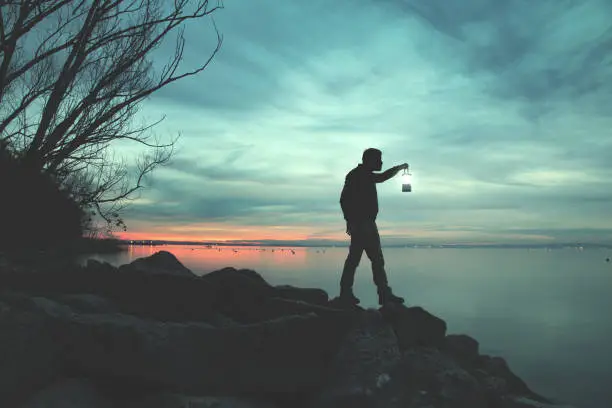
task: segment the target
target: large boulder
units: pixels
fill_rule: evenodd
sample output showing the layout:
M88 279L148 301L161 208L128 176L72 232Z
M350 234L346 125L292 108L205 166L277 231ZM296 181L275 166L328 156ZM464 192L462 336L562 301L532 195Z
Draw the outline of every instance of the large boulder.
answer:
M398 343L401 349L405 350L414 347L429 346L440 347L444 346L446 330L446 322L428 312L420 307L408 307L398 304L381 307L381 311L387 320L393 327L398 338Z
M266 310L265 303L273 294L274 290L268 283L255 272L250 270L240 270L230 267L211 272L201 277L202 283L210 287L214 294L214 300L211 306L217 312L227 316L238 322L245 323L253 323L267 320L269 316Z
M244 268L240 269L236 269L237 273L238 273L253 280L258 282L264 286L271 286L260 274L255 271L251 269L247 269ZM235 269L230 267L229 269Z
M239 296L243 291L260 293L271 296L274 292L274 287L268 284L263 277L253 270L247 269L238 269L231 267L227 267L210 272L201 276L201 279L211 285L215 286L218 290L229 291L229 295Z
M478 381L454 359L446 355L436 348L431 347L425 348L414 347L402 352L402 357L397 365L389 373L390 380L381 391L377 407L397 408L404 407L416 408L435 407L457 407L486 408L490 407L484 390Z
M386 324L378 311L369 309L357 315L353 321L353 326L345 338L337 354L334 359L326 385L319 394L314 397L311 403L312 408L376 407L379 396L378 393L389 379L389 370L393 368L401 357L395 334L390 326Z
M214 271L202 276L201 280L214 290L215 295L214 310L236 321L244 323L252 323L264 321L284 316L312 313L323 316L340 314L338 310L327 307L327 293L317 289L304 289L288 286L270 286L257 272L247 269L238 269L227 267L222 269Z
M116 273L119 269L107 262L102 262L95 259L87 259L85 270L89 272L94 272L110 274Z
M360 314L361 318L355 321L355 325L346 337L334 361L328 382L323 391L312 400L311 408L395 408L455 407L488 408L485 394L478 382L454 360L446 356L434 348L420 348L414 347L404 352L400 349L394 328L387 322L379 311L368 310Z
M152 255L151 256L137 259L129 264L123 265L119 268L119 272L128 271L137 271L149 274L165 274L179 276L196 276L192 271L187 268L172 254L166 251L159 251Z
M320 386L328 366L345 332L342 322L337 319L319 317L313 314L287 317L255 324L220 327L214 327L205 323L164 323L123 315L99 315L67 315L65 335L70 344L65 362L69 372L82 373L92 377L105 377L200 395L209 393L292 392L307 390Z
M347 330L346 323L338 316L321 317L312 313L298 316L290 316L255 324L218 327L198 322L184 323L155 321L122 314L88 314L76 313L66 306L46 298L15 295L8 298L12 304L0 303L0 339L3 346L0 350L0 406L13 406L2 403L15 401L54 381L59 373L113 381L117 384L128 383L136 387L151 387L195 395L240 395L246 393L283 393L306 392L321 386L329 364Z
M349 303L345 300L344 300L337 296L330 300L327 304L328 307L343 310L355 312L363 312L365 309L357 304Z
M316 288L301 288L288 285L279 285L275 287L275 297L306 302L312 304L324 306L328 305L329 298L328 294L324 290Z
M462 334L450 334L445 337L443 347L442 346L443 351L463 361L470 363L474 363L478 361L479 355L479 345L478 341L469 336Z
M470 367L477 378L486 386L490 399L499 405L504 400L507 395L519 396L523 396L540 403L551 404L550 400L541 396L530 389L525 382L512 372L507 363L502 357L481 355L476 360ZM504 399L499 397L504 395Z
M47 315L32 310L28 310L14 304L20 302L21 295L8 296L5 292L0 299L0 406L7 407L16 406L16 402L57 378L61 369L61 356L66 344L61 339L63 334L54 320ZM33 303L30 308L35 309Z
M53 270L31 269L20 271L3 270L0 275L3 287L11 290L49 298L59 298L85 310L104 312L103 307L116 310L141 317L165 321L205 321L214 314L213 307L216 297L215 288L194 275L151 274L142 269L124 268L120 274L117 268L98 262L89 262L90 267L79 267L74 265ZM65 295L74 295L80 297L87 295L95 296L98 300L107 299L106 306L99 302L95 305L90 301L88 306L81 300L66 300Z

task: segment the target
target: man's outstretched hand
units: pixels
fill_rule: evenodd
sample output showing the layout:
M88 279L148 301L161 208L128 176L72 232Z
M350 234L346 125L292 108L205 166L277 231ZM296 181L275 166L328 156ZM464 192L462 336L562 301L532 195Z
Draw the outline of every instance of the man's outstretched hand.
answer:
M403 164L396 166L395 167L395 174L402 170L408 170L409 166L407 163L403 163Z

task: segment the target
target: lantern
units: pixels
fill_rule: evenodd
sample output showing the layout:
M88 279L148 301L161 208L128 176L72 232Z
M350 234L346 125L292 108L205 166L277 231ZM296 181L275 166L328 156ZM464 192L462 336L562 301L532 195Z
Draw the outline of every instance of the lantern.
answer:
M412 190L411 186L412 182L411 173L409 173L407 169L405 169L401 177L402 181L402 192L411 192Z

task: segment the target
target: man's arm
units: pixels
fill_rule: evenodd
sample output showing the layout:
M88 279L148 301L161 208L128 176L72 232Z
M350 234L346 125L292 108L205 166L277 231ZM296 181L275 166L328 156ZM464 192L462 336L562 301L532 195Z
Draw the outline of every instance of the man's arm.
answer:
M348 176L345 180L345 183L341 193L340 204L342 209L343 215L346 221L346 232L350 237L351 233L350 224L350 220L354 218L354 199L355 201L354 192L354 184Z
M399 165L391 168L382 173L372 173L374 181L378 183L384 182L395 176L398 172L404 169L408 169L408 165L409 164L406 163Z
M354 215L355 199L355 188L354 181L350 177L346 177L344 186L342 190L340 199L340 203L344 218L348 221Z

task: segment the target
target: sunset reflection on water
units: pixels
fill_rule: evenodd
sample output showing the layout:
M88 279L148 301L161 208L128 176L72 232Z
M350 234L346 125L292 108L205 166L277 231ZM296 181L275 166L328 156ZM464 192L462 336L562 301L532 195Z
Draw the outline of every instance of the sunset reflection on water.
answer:
M257 247L235 246L216 246L212 247L183 245L130 245L125 252L116 254L110 262L115 265L119 265L129 263L139 258L150 256L159 251L169 251L182 263L198 275L226 267L238 268L279 270L294 271L308 269L318 263L317 259L327 253L327 248L297 247ZM105 260L109 260L109 256L104 256Z
M125 251L115 253L89 254L78 258L77 261L84 264L90 259L107 262L116 267L130 263L137 259L150 256L160 251L166 251L172 253L182 264L197 275L201 275L227 267L256 270L266 281L272 284L285 284L302 285L306 282L317 282L316 286L333 292L337 291L337 284L348 248L342 247L294 247L228 246L167 245L130 245L125 247ZM365 268L369 269L368 262L363 262ZM369 276L369 270L364 272Z
M211 248L203 247L188 247L174 246L171 251L178 259L190 269L202 271L202 267L216 269L228 266L232 266L238 268L253 268L257 265L272 263L279 266L290 267L303 264L306 256L305 248L292 249L284 248L234 247L215 247Z

